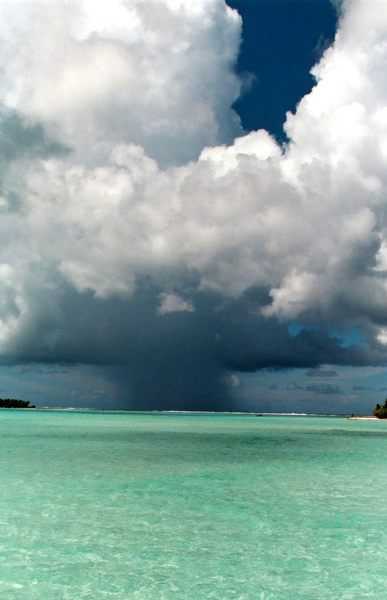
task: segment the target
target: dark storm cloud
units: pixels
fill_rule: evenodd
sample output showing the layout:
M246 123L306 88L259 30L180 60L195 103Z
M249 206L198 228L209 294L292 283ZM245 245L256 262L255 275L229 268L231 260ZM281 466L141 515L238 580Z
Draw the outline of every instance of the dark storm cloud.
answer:
M214 410L233 406L228 395L231 390L223 376L227 372L291 368L308 365L315 368L321 362L332 362L332 358L343 364L367 364L383 361L383 355L372 349L363 347L342 348L336 338L330 338L327 332L303 331L297 336L290 336L286 327L272 319L263 318L257 308L265 299L265 292L250 292L240 299L226 301L221 295L192 292L193 279L189 289L196 310L159 314L160 290L148 281L142 281L132 298L118 298L100 299L88 292L79 295L71 286L58 286L54 296L52 288L45 302L41 292L36 292L36 303L32 304L30 315L8 349L8 354L14 362L67 363L93 364L102 366L121 365L120 386L126 392L128 408L159 409ZM308 391L324 393L337 393L336 387L323 384L307 386Z

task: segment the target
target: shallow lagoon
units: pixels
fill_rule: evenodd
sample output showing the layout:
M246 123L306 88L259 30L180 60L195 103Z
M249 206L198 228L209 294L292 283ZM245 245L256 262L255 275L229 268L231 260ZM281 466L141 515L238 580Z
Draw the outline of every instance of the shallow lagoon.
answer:
M1 459L0 504L0 597L31 600L102 598L153 600L247 599L252 600L386 600L385 549L387 545L387 423L329 418L151 414L0 410Z

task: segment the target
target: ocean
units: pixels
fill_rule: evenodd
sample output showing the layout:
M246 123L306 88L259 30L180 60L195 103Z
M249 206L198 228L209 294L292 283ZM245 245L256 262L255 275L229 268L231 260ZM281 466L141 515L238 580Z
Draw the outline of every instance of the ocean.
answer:
M5 600L79 600L83 598L129 600L231 600L385 600L387 586L386 563L387 533L387 421L350 421L342 418L226 415L143 414L83 411L0 410L1 455L0 500L0 597Z

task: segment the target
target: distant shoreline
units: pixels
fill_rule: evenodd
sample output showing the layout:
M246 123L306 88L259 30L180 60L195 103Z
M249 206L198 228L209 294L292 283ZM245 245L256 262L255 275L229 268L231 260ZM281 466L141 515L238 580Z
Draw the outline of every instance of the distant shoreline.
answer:
M26 407L10 407L0 406L0 410L28 410L39 411L66 412L92 412L105 413L164 416L172 415L191 416L216 416L214 415L223 416L266 417L301 417L314 418L312 417L340 418L349 420L378 421L384 420L371 415L350 415L347 413L314 413L276 412L253 412L231 411L202 411L170 410L143 410L117 409L92 408L86 407L55 407L31 405Z
M383 419L380 419L374 416L348 416L350 417L346 417L350 420L366 420L379 421L383 421Z
M270 412L253 412L231 411L207 411L163 410L143 410L117 409L92 408L86 407L67 407L31 406L27 410L62 412L97 412L104 413L154 415L166 416L170 415L193 416L205 415L210 416L212 415L256 417L311 417L344 418L350 420L381 420L376 417L368 415L354 415L352 416L347 413L320 413ZM26 408L14 408L0 407L0 410L26 410Z

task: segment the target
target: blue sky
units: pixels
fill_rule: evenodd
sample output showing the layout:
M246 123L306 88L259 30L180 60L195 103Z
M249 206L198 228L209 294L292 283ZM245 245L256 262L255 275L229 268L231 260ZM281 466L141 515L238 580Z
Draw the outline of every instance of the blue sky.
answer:
M190 409L301 412L367 413L387 392L387 324L386 285L387 261L385 109L387 89L383 68L387 10L376 10L363 0L347 0L341 19L329 0L227 0L202 0L188 4L177 0L86 3L74 0L73 9L63 0L49 6L38 0L22 11L19 3L1 3L3 40L0 56L5 79L0 94L1 189L0 308L1 395L21 397L39 405L145 409Z
M320 57L325 48L333 41L336 30L337 14L330 0L229 0L228 4L237 9L243 19L243 40L238 61L238 72L253 75L249 90L233 105L241 117L244 129L248 131L263 128L271 132L281 141L285 139L283 128L287 111L294 111L299 100L310 90L314 83L310 70Z

